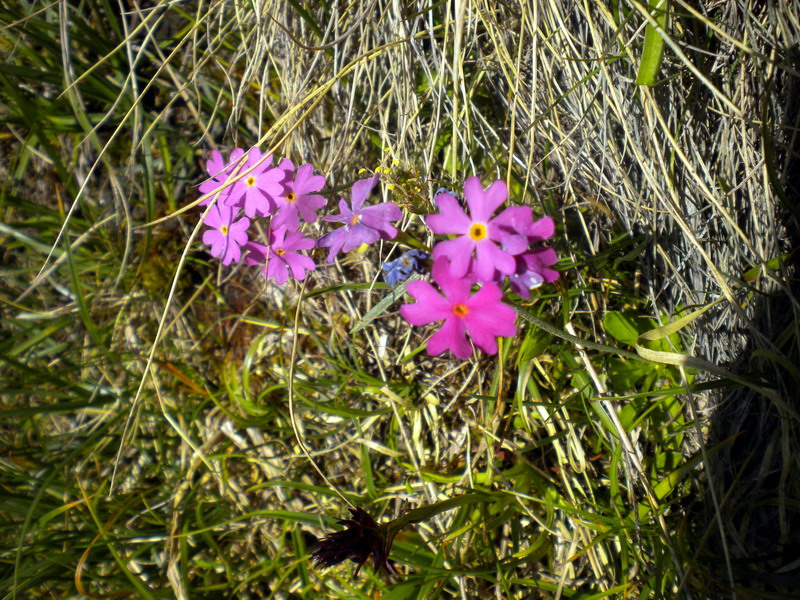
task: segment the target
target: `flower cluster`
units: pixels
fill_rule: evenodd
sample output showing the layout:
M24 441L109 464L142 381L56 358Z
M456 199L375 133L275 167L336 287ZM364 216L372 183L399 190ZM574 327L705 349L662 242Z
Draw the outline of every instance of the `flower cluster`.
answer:
M218 151L213 151L206 167L210 178L198 187L204 197L199 204L205 206L212 202L203 223L210 228L203 233L203 242L210 247L211 255L227 265L241 261L244 249L246 265L260 265L264 277L282 286L291 276L298 280L304 280L307 271L315 270L315 262L305 253L317 246L330 248L327 262L332 262L340 251L348 252L364 243L370 244L379 239L391 239L398 234L390 222L402 218L402 212L394 203L386 202L372 206L362 206L378 181L378 176L355 183L352 190L352 203L349 208L344 199L340 200L340 214L322 217L327 221L339 221L345 225L315 240L302 233L302 223L316 223L318 210L325 206L327 200L318 193L326 184L325 177L314 174L313 165L305 164L297 167L288 159L283 159L273 167L273 156L264 154L254 147L246 152L240 147L232 151L227 162ZM248 230L258 217L269 219L262 244L252 239Z
M494 215L507 199L507 185L498 179L485 190L478 177L469 177L463 185L468 213L453 192L442 189L434 197L439 213L427 216L426 223L434 234L452 236L436 244L430 254L414 249L383 265L384 278L392 287L415 272L424 273L432 259L432 278L437 287L426 281L412 281L406 289L417 302L401 306L400 313L412 325L420 326L443 321L441 329L428 340L427 351L435 356L449 349L459 359L472 357L472 345L489 354L497 353L497 338L516 335L515 310L502 302L504 284L507 277L511 289L521 297L530 298L530 290L558 279L558 273L549 268L558 260L554 249L534 246L553 236L556 227L549 216L534 221L531 207L508 207ZM332 264L339 252L348 252L363 245L395 238L398 232L392 223L402 218L402 211L393 201L366 205L366 201L379 182L379 173L353 184L350 204L343 198L339 200L339 213L325 215L321 220L343 224L315 241L302 231L303 224L317 222L317 211L327 204L320 192L326 183L325 177L315 174L312 164L297 167L287 158L274 165L273 157L254 147L245 152L241 147L232 151L227 161L215 150L206 166L210 178L199 187L206 210L203 242L209 246L211 254L225 265L241 261L260 267L264 278L283 286L292 277L300 281L317 266L307 253L315 247L328 248L327 262ZM258 219L268 219L262 241L251 240L250 227Z
M429 282L417 281L408 284L408 291L417 303L401 306L401 314L411 325L425 325L444 320L442 328L428 340L427 352L435 357L449 348L456 357L464 359L471 357L473 350L466 337L467 332L476 347L489 354L497 353L496 337L514 336L516 332L514 309L502 302L501 287L507 276L513 290L522 297L529 298L531 289L556 280L559 273L549 268L558 258L551 248L530 248L534 244L553 236L555 229L553 220L548 216L534 222L531 207L506 207L498 216L493 215L507 198L508 191L505 182L497 180L485 191L478 177L470 177L464 183L464 193L470 214L465 213L455 194L441 189L434 198L440 213L428 216L426 223L433 233L457 236L435 244L432 254L433 262L432 279L439 287L441 294ZM471 296L472 287L477 284L481 288Z

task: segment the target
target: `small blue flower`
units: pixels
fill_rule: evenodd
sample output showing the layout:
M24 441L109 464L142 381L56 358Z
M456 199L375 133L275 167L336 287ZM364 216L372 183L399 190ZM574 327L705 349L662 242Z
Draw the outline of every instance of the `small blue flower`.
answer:
M407 279L413 272L422 273L426 272L426 263L430 258L430 254L421 250L413 249L408 251L398 258L394 260L384 263L382 267L385 272L384 281L393 287L400 281Z

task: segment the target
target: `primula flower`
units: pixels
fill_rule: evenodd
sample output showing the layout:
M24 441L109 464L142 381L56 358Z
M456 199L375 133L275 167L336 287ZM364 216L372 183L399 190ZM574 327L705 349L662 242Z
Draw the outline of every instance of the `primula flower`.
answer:
M270 216L277 207L277 198L285 192L283 183L286 178L286 173L280 168L271 166L273 158L270 154L267 158L241 179L232 187L228 203L233 206L243 206L246 216L251 218L255 216ZM245 173L258 163L263 154L254 146L249 151L247 162L240 169L239 173Z
M423 281L414 281L408 284L408 292L418 301L414 304L405 304L400 309L401 314L411 325L420 326L444 320L442 328L428 340L427 350L430 355L437 356L449 348L457 358L466 359L472 357L472 349L466 338L466 333L470 334L474 344L485 353L494 355L497 351L496 336L512 336L516 335L515 314L513 308L501 302L502 293L499 287L491 282L485 282L479 291L470 296L471 284L469 280L454 276L447 258L440 258L434 261L432 277L444 294L440 294L430 283Z
M506 275L515 272L516 262L512 254L498 246L513 233L500 227L497 221L510 226L530 215L530 210L523 207L510 207L493 220L492 215L507 199L507 186L501 179L495 182L485 191L478 177L470 177L464 183L464 193L470 212L469 216L464 212L455 196L447 192L440 193L434 198L441 213L428 216L426 223L434 234L457 234L457 238L440 242L433 248L433 260L445 257L450 258L453 277L460 278L471 272L479 282L495 280L495 270ZM512 241L515 250L521 253L524 249L518 241Z
M294 278L301 281L305 278L306 270L315 270L315 264L311 258L298 251L308 250L314 247L314 240L306 237L300 232L288 230L287 226L282 226L274 230L270 229L268 233L269 239L269 246L254 242L250 242L245 246L249 252L245 259L246 264L253 265L263 265L262 272L265 279L272 279L279 285L283 285L288 279L290 269Z
M272 218L272 223L275 228L285 224L290 230L297 230L300 224L299 216L306 222L313 223L317 219L316 211L326 204L325 197L312 193L322 189L327 181L323 175L313 175L313 165L306 164L299 167L296 172L293 163L288 159L282 159L278 167L286 173L286 179L283 183L285 189L283 194L277 197L277 209Z
M392 544L387 535L386 528L378 524L367 512L360 508L350 509L353 519L342 519L337 522L348 527L344 530L333 533L317 542L312 552L312 558L317 565L326 568L333 566L349 559L357 564L353 576L355 577L371 555L373 559L373 571L377 573L382 567L392 574L396 574L395 570L388 561L388 557Z
M244 154L244 150L240 148L236 148L231 153L227 164L220 152L216 150L212 151L211 158L207 161L206 166L207 171L211 179L205 181L199 187L199 191L203 196L213 192L222 186L228 179L233 171L239 160ZM232 185L223 191L218 200L218 202L228 203ZM212 196L199 203L202 206L208 205L214 197Z
M382 265L382 269L386 272L384 279L387 284L393 286L399 281L404 281L414 272L421 273L425 273L425 264L430 258L430 254L424 251L417 249L413 249L408 251L398 258L394 260L386 262Z
M494 223L505 235L502 241L503 250L513 255L521 254L529 249L532 244L541 242L553 236L555 232L555 224L553 219L548 216L533 221L531 207L510 207L494 219Z
M347 252L363 244L372 244L380 238L389 240L397 236L397 230L389 222L401 219L402 213L398 206L391 202L385 202L372 206L362 207L363 203L377 183L380 176L376 175L371 178L356 182L352 188L352 211L343 198L339 202L340 214L322 217L325 221L346 223L345 225L321 237L317 242L318 247L329 247L330 251L327 260L331 264L340 251Z
M558 258L556 252L550 248L538 248L516 256L517 268L514 274L508 277L513 291L524 298L531 298L530 290L538 287L544 283L551 283L559 278L559 273L547 267L556 263Z
M223 265L228 265L232 262L238 262L241 257L241 247L248 242L247 230L250 225L250 220L246 217L233 222L235 214L238 210L217 201L209 210L203 223L213 228L204 232L203 237L203 242L211 247L210 255L220 259Z

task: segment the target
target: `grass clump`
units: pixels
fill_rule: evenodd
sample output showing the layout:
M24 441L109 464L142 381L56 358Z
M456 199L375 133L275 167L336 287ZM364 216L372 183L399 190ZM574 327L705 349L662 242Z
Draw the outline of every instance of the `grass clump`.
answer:
M0 453L0 585L10 599L118 595L148 598L556 598L791 597L799 584L794 554L797 517L797 327L793 252L797 237L797 7L787 3L601 2L293 2L121 5L92 0L77 5L16 2L0 8L1 245ZM424 224L440 186L459 191L470 175L508 182L510 203L556 219L559 280L515 301L518 334L501 340L496 356L430 357L423 348L435 328L411 328L398 312L407 286L382 284L381 265L411 247L430 248L435 240ZM329 214L356 180L380 171L383 197L403 208L400 237L343 255L331 265L315 250L316 271L302 284L274 285L243 265L223 267L190 238L200 213L193 207L208 152L254 145L325 174ZM318 540L339 530L355 505L370 514L359 525L381 534L390 569L317 568L308 560Z

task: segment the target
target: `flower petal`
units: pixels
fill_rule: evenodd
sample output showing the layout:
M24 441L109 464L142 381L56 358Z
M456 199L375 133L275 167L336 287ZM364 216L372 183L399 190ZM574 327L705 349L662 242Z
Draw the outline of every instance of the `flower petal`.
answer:
M445 321L441 329L429 339L427 346L428 353L432 356L437 356L449 348L457 358L466 359L472 357L472 348L466 338L464 320L454 316Z
M351 204L353 212L358 212L364 202L378 182L379 180L379 175L375 174L372 178L361 180L355 183L352 188L351 195Z
M363 225L359 223L354 226L349 228L346 239L342 247L343 252L348 252L358 247L362 244L372 244L380 238L378 231Z
M333 263L337 254L341 251L343 245L349 236L349 232L346 227L341 227L320 237L317 241L317 247L329 247L330 251L326 259L328 263Z
M476 244L476 259L473 265L473 269L478 281L491 281L494 277L496 270L503 274L512 274L516 269L516 262L513 256L502 250L493 242L488 239Z
M291 269L293 277L297 280L301 281L305 279L306 271L315 270L315 263L311 258L305 255L293 252L284 255L286 262Z
M360 223L365 226L379 231L384 239L393 239L397 234L396 228L390 224L390 221L395 221L402 218L402 212L398 206L392 202L385 202L380 204L363 208L361 211L361 216Z
M442 320L452 316L451 303L440 294L428 281L414 281L409 283L407 289L409 293L417 302L413 304L408 304L401 306L401 314L412 325L419 326Z
M462 236L452 240L441 241L434 246L432 254L434 261L442 257L447 257L450 261L449 271L452 277L461 278L465 276L468 271L475 243L471 239L466 236Z
M466 234L469 230L472 221L466 214L461 207L457 199L449 193L444 192L437 195L435 199L440 212L439 214L432 214L426 218L426 223L433 233L442 235L451 234Z
M534 239L531 239L531 243L535 243L549 238L553 236L555 232L555 224L553 218L546 216L533 222L525 234Z
M486 222L490 220L492 215L495 211L507 199L507 188L505 182L498 180L493 183L488 189L484 191L480 179L474 176L466 180L464 186L464 194L470 210L470 214L474 222Z
M494 239L499 240L500 236L507 234L518 234L527 235L532 223L532 209L527 206L511 206L502 211L498 216L491 220L489 224L490 234Z
M352 219L354 215L343 198L339 199L339 205L340 213L336 215L331 214L323 216L323 221L334 222L338 222L349 223Z
M288 278L288 268L286 262L280 257L273 255L270 258L267 264L267 278L272 278L279 285L285 284Z

